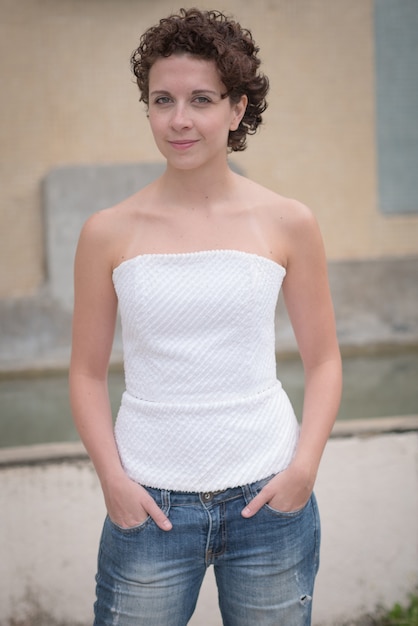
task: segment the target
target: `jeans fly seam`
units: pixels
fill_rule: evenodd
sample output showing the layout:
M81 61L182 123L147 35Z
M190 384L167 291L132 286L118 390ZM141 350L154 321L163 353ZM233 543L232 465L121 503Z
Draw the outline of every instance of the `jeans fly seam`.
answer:
M220 508L220 524L221 544L221 548L218 552L213 555L215 558L223 555L226 552L227 533L225 507L225 503L221 503Z
M211 559L207 557L211 554L209 550L213 523L212 522L212 518L210 512L210 510L205 506L203 507L207 515L209 520L209 524L206 543L205 552L205 561L207 568L211 563Z

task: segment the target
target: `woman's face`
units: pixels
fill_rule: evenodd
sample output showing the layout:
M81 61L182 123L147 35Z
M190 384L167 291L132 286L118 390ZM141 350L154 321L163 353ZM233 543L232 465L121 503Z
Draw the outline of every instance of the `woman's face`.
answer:
M206 60L187 54L176 54L171 56L157 59L150 70L149 81L149 120L156 144L171 166L181 169L194 169L221 159L226 160L228 135L231 130L236 130L245 111L247 99L244 95L238 103L232 103L228 97L221 97L227 91L220 78L215 62Z

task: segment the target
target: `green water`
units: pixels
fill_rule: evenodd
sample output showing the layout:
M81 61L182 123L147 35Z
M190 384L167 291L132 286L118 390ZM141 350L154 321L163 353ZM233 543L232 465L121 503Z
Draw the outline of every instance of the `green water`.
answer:
M34 376L0 380L0 447L17 446L44 443L78 441L78 436L72 422L68 401L67 378L64 373L39 377ZM418 352L407 352L402 354L352 357L344 359L344 392L339 416L339 420L418 414ZM300 415L302 403L303 377L301 363L297 360L285 360L278 363L278 375L294 406L296 413ZM109 382L113 413L116 414L123 387L123 373L112 371Z

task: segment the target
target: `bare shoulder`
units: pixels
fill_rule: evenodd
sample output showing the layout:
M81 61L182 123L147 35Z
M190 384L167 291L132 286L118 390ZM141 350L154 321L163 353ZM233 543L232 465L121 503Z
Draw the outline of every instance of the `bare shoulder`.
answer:
M319 234L319 226L313 211L305 204L295 199L279 196L278 201L273 211L274 218L279 221L286 234L293 240L300 243L300 239L309 238L315 234Z
M280 246L281 252L285 257L285 265L289 275L296 271L304 274L307 268L323 266L326 260L324 244L319 224L312 210L304 203L292 198L277 196L276 201L270 205L269 212L275 235Z
M274 252L274 256L285 266L294 254L300 251L300 247L308 242L317 245L321 245L321 238L318 223L313 212L307 205L300 201L277 193L256 183L249 181L245 191L247 199L253 206L259 222L269 242L270 248Z
M111 207L95 212L86 220L80 233L79 248L89 249L92 254L97 253L101 258L105 257L113 267L117 264L121 249L123 249L134 228L137 219L138 193Z
M247 183L244 186L244 192L249 200L262 211L271 219L283 222L290 227L296 228L298 227L302 228L307 227L316 221L312 211L307 205L293 198L287 197L278 193L255 182L247 179Z
M115 207L112 207L98 211L90 215L85 222L80 233L80 239L88 241L89 243L93 243L103 244L110 237L113 227L116 222L116 214Z
M266 211L270 218L281 225L281 228L285 228L294 231L298 231L311 228L316 222L313 212L307 205L296 199L284 196L274 192L267 190L268 193L266 205Z
M103 242L109 237L113 239L118 232L128 228L132 219L132 211L133 197L125 200L111 207L97 211L88 218L83 225L82 234L93 239L97 238Z

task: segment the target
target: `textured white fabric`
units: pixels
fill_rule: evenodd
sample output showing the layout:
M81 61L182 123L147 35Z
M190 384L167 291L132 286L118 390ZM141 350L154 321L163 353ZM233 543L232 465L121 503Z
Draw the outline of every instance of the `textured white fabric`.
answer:
M264 257L236 250L211 250L193 253L140 255L124 262L114 270L113 279L119 301L123 335L126 385L115 427L115 435L122 462L130 478L146 486L184 491L214 491L252 482L283 470L292 459L298 436L298 424L289 400L276 376L274 318L276 302L285 273L284 267Z

